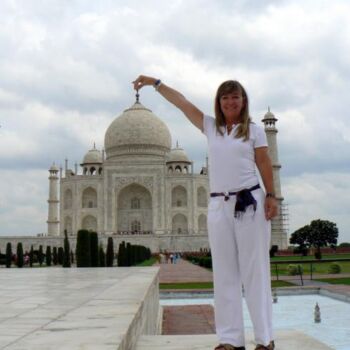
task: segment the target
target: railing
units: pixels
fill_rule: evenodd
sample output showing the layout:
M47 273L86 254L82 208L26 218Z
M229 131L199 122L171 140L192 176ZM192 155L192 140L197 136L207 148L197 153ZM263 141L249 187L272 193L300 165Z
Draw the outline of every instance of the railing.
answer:
M302 286L304 285L303 274L304 274L300 267L300 264L306 265L309 264L310 266L310 280L314 279L313 278L313 265L316 264L328 263L337 262L350 262L350 258L340 258L338 259L324 259L316 260L318 259L308 260L288 260L270 261L271 266L271 268L274 264L275 266L276 279L279 280L279 276L278 265L289 264L287 265L291 264L293 265L298 264L298 274L296 274L300 276L300 281Z

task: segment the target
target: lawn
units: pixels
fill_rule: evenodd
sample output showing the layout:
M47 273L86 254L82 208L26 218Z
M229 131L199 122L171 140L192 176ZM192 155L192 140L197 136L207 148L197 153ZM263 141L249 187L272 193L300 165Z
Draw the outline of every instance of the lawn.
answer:
M304 257L300 256L290 256L286 257L275 257L271 259L271 274L276 277L276 265L272 262L291 261L296 261L301 260L306 262L304 263L295 263L301 265L303 270L303 274L310 274L311 264L307 261L314 260L314 256L308 256ZM331 262L318 262L312 264L312 270L313 274L326 274L328 273ZM334 254L332 255L323 255L323 259L320 261L335 259L350 258L350 254L346 254L338 255ZM341 267L341 273L350 273L350 261L345 262L337 262ZM289 275L287 270L288 264L277 264L278 270L278 275Z
M319 281L328 283L333 284L339 284L350 285L350 278L326 278L324 279L317 279L314 281Z
M157 261L158 260L154 257L149 258L151 259L146 260L136 266L150 266L154 265Z
M199 290L206 289L212 289L213 287L213 283L211 282L188 282L184 283L160 283L159 286L160 290L169 289L180 289L178 290L187 289ZM272 281L271 284L272 288L286 287L293 286L293 284L285 281Z
M295 255L291 256L276 256L272 258L271 257L271 262L275 261L294 260L313 260L315 259L314 255L303 256L299 255ZM350 258L350 254L323 254L322 257L324 259L335 259Z

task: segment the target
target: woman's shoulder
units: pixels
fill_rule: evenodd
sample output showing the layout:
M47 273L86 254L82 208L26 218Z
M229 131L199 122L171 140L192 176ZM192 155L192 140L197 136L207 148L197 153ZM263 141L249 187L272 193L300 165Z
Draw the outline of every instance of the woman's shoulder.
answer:
M214 118L211 116L204 114L203 119L203 124L205 133L208 133L208 131L215 129L215 118Z
M264 127L261 125L256 124L254 121L250 121L249 126L250 131L257 132L259 132L264 131Z

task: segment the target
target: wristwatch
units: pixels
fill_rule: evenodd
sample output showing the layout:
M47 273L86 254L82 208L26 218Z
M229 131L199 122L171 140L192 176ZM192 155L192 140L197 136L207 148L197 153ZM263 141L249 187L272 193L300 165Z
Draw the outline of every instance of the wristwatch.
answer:
M276 198L275 194L271 192L267 192L266 194L266 198Z

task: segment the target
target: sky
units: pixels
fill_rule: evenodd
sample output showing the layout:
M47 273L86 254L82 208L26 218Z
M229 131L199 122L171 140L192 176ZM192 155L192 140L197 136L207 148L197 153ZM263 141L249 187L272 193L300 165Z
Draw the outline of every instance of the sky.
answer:
M180 91L206 114L213 114L213 99L218 86L223 80L236 79L244 85L249 94L251 117L259 124L269 106L277 119L279 158L282 167L280 172L283 196L288 208L288 229L290 233L316 219L335 221L339 230L339 242L350 242L350 126L349 120L350 62L350 1L236 0L111 1L55 0L1 0L0 8L0 236L31 235L47 231L48 168L54 163L60 167L68 157L70 167L74 169L74 162L80 163L95 141L97 149L103 149L105 131L112 121L136 101L131 82L140 74L154 76ZM172 135L173 146L178 142L194 162L197 171L205 164L206 138L176 109L150 87L141 90L140 101L166 123Z

